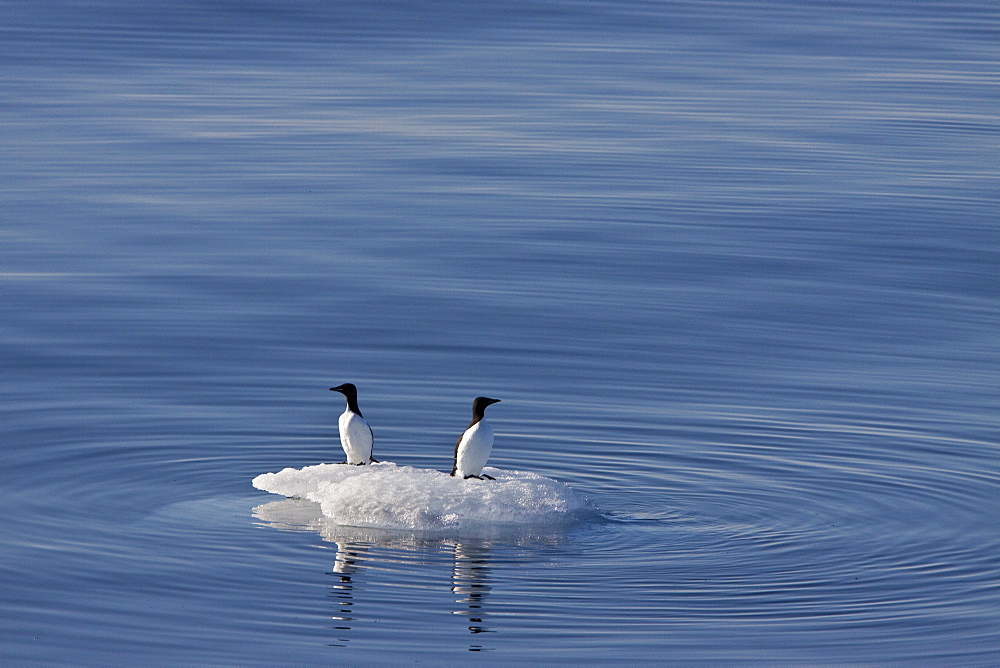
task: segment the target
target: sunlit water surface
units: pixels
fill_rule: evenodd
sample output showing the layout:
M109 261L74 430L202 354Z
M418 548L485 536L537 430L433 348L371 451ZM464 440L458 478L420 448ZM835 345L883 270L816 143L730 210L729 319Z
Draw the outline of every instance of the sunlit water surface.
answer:
M5 665L331 665L508 663L727 663L989 665L1000 664L1000 474L998 464L997 10L992 3L598 2L390 3L0 2L2 79L0 399L3 413L0 658ZM491 466L545 477L583 499L589 511L552 521L508 521L504 502L479 506L486 523L353 527L323 514L322 504L253 489L256 475L340 461L335 422L344 405L327 387L354 381L381 460L445 472L475 395L502 398L489 412L497 436Z

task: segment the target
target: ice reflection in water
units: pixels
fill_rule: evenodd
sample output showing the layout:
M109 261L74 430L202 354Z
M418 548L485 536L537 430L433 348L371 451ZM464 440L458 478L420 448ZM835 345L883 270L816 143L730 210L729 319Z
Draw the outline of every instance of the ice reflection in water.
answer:
M513 546L561 543L564 538L557 529L547 528L547 533L537 533L526 527L505 527L484 535L459 536L421 532L339 526L323 515L318 503L290 498L257 506L253 510L254 517L266 526L284 531L312 531L336 548L332 570L327 573L335 579L331 589L337 611L332 616L337 637L330 645L343 648L350 640L347 632L368 621L364 615L365 597L378 600L386 594L379 587L401 586L406 593L417 591L429 601L439 600L439 584L450 587L452 600L460 606L446 611L467 619L467 631L473 638L468 647L468 651L481 652L493 649L481 643L481 634L497 632L489 624L489 595L493 589L492 572L496 564L492 552L495 545ZM438 566L443 577L439 579L427 576L427 566ZM368 608L384 610L385 601L372 600ZM445 576L450 562L450 576Z

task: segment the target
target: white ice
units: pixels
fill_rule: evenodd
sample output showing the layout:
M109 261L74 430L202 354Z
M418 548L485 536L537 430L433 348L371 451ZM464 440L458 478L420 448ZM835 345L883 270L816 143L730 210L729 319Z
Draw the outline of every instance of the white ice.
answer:
M538 474L487 467L484 471L497 480L460 479L438 471L383 462L364 466L323 464L259 475L252 482L255 487L264 491L319 503L325 516L343 526L432 531L502 525L528 525L563 522L590 509L587 501L567 485Z

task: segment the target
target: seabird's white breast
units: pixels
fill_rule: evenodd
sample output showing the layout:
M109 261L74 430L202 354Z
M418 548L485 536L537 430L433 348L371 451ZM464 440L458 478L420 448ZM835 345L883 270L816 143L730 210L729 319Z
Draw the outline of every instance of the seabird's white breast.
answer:
M348 409L339 418L339 429L342 446L345 452L348 464L356 465L369 462L372 454L373 440L372 432L366 421L359 415Z
M456 476L463 478L470 475L477 476L481 475L484 467L490 456L494 440L493 430L485 420L480 420L465 431L457 449L456 460Z

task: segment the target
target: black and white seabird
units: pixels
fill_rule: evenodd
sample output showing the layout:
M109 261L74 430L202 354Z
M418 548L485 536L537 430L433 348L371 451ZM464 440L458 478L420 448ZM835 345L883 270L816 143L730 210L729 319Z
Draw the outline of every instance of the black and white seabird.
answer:
M342 393L346 398L347 408L339 417L339 430L341 442L347 458L344 463L354 465L361 465L379 461L372 458L373 440L373 433L370 427L362 415L357 402L357 387L351 383L345 383L329 390Z
M494 479L490 476L481 473L490 455L494 440L493 430L484 419L484 411L490 405L501 400L482 397L478 397L473 401L472 410L472 421L457 442L455 448L453 469L450 475L463 478Z

